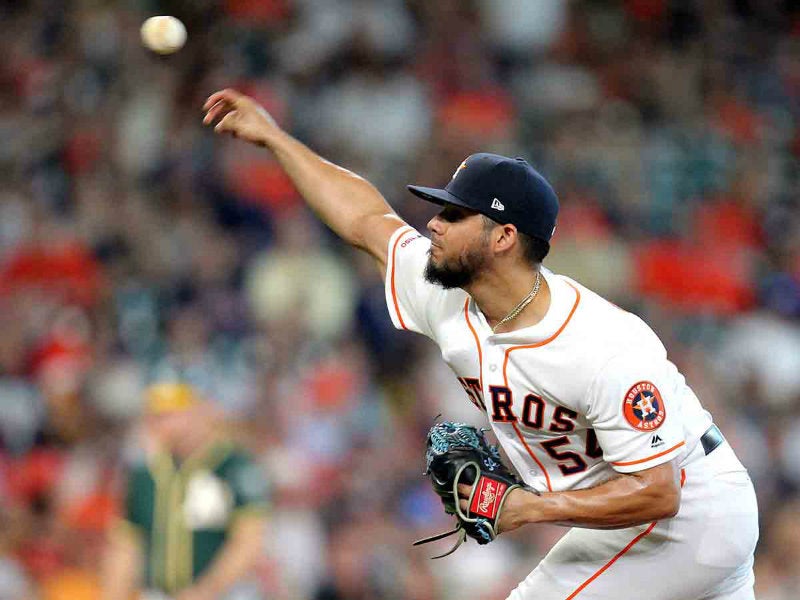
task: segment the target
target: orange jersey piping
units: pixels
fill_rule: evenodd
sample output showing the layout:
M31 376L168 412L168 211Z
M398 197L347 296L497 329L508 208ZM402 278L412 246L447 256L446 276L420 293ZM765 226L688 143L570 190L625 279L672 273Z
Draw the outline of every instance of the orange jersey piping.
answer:
M516 433L520 441L523 445L527 451L529 455L535 462L537 464L544 474L548 491L551 492L553 491L550 478L548 472L544 466L537 458L530 447L525 440L517 425L516 421L512 422L512 426Z
M566 319L555 333L551 336L543 341L527 345L514 346L506 350L503 370L507 388L508 385L506 372L510 354L513 351L523 349L529 349L541 347L548 344L557 338L561 334L568 324L573 316L578 306L581 299L580 291L570 283L565 281L576 293L576 299L572 308Z
M670 453L671 452L684 445L685 445L685 441L683 441L668 449L656 454L649 457L637 460L624 462L614 462L610 464L617 466L629 466L639 464L650 461Z
M576 300L569 314L564 322L552 336L543 341L534 344L517 346L512 347L506 350L503 368L504 384L508 388L507 364L508 366L510 352L519 349L526 349L540 347L545 345L556 339L565 328L571 319L576 310L581 298L579 290L569 282L565 282L576 291ZM548 472L542 463L535 455L530 447L525 440L515 421L512 425L520 441L526 449L529 455L539 467L544 474L548 491L552 492L552 484Z
M478 352L479 366L479 379L482 393L483 392L482 373L482 351L478 335L470 321L468 309L470 300L468 297L464 306L464 313L466 321L475 341ZM545 475L546 483L548 491L553 491L548 473L540 461L536 457L524 439L515 421L511 424L521 442L526 449L528 453Z
M464 311L465 319L475 341L478 353L479 367L479 384L481 388L481 394L483 394L482 373L482 350L478 335L471 323L469 316L468 309L470 298L468 297L465 302Z
M651 532L658 522L652 522L646 530L638 535L624 548L607 563L582 584L564 600L572 600L593 581L598 577L626 553L637 543Z
M402 317L399 305L397 298L395 281L396 261L396 252L400 241L407 233L415 231L409 226L406 231L401 232L395 240L392 250L392 265L390 277L390 282L393 301L396 315L400 324L403 329L408 330Z

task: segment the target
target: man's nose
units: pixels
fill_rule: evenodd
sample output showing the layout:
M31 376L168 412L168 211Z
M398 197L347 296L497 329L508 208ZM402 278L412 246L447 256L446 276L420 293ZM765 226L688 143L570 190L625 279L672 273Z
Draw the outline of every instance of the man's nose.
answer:
M442 221L437 214L431 218L427 224L427 229L431 232L440 236L441 232Z

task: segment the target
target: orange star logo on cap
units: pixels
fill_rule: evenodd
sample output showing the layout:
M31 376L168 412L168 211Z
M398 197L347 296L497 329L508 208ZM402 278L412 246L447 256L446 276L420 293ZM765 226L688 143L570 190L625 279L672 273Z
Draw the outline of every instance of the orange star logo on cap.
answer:
M454 173L451 179L451 180L455 178L459 173L462 169L466 168L467 166L466 160L459 165L459 166Z

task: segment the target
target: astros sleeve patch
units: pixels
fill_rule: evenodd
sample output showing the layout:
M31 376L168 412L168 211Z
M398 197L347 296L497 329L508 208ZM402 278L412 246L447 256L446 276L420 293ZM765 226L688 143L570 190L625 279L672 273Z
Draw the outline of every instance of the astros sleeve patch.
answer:
M681 455L685 448L684 431L681 416L681 400L678 382L679 375L674 365L662 357L641 355L623 355L612 359L596 377L589 393L587 413L603 450L603 457L615 470L625 473L648 469L671 460Z
M623 413L628 424L640 431L652 431L659 428L663 423L666 417L666 413L663 400L659 391L653 383L648 381L640 381L630 388L625 395L623 402Z

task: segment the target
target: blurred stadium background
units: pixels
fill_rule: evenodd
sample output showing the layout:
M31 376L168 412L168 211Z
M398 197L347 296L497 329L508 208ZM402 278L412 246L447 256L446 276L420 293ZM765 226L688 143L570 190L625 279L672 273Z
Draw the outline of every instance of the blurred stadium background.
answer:
M222 87L236 87L263 102L283 125L322 154L368 177L408 221L423 228L431 209L404 191L405 183L444 184L464 156L478 150L524 155L552 179L563 209L548 267L566 273L647 319L748 467L759 493L763 532L757 556L757 598L787 600L800 596L800 2L781 0L186 0L182 1L2 0L0 4L0 562L0 599L99 599L98 576L106 530L120 509L122 467L148 382L173 378L191 382L224 409L270 481L272 510L259 568L235 598L343 600L503 598L563 531L554 527L524 529L485 549L469 543L455 556L432 564L410 541L448 524L421 474L423 437L436 413L481 424L481 418L428 342L392 331L379 278L369 261L343 246L305 211L294 190L265 152L214 136L200 124L205 96ZM138 25L151 14L173 14L187 23L188 46L172 57L150 55L139 45Z

